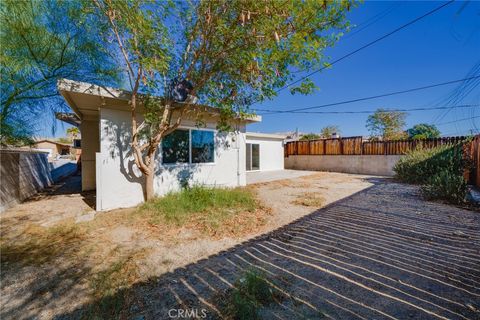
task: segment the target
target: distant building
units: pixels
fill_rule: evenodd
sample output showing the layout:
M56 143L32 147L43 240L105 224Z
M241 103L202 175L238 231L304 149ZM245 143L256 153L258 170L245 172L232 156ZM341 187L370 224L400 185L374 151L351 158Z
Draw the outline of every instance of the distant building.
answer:
M70 155L71 150L72 146L70 145L47 139L43 139L35 142L33 146L33 148L37 150L42 151L48 152L48 158L51 159L55 159L62 155Z

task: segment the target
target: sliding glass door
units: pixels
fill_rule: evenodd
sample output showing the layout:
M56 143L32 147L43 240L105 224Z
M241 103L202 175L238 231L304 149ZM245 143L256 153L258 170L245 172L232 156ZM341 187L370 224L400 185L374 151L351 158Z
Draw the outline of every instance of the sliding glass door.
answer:
M260 170L260 158L259 151L260 147L259 144L253 144L247 143L246 146L246 169L247 171L256 170Z

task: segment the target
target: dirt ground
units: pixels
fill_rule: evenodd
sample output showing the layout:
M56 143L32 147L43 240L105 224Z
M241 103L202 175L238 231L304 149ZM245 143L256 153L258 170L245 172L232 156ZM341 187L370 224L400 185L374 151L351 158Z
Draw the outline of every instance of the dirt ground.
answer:
M95 202L94 193L78 193L79 176L72 177L64 183L56 186L22 204L10 209L2 214L1 232L2 246L15 259L6 259L2 255L1 293L0 302L2 318L26 319L31 318L48 319L69 313L83 305L87 305L94 298L100 298L99 293L115 294L111 287L126 288L136 282L140 283L173 271L223 251L296 220L325 205L353 194L374 184L376 180L372 177L334 173L318 173L294 179L261 183L249 186L255 191L266 210L260 212L264 217L264 223L250 232L237 237L208 238L189 228L156 229L147 224L141 225L130 223L128 217L134 209L127 209L95 214L92 208Z
M247 271L252 269L264 275L270 284L270 289L282 293L277 303L261 306L258 313L261 319L452 319L470 320L480 319L480 213L440 203L423 201L417 187L388 181L376 180L373 186L316 211L273 232L268 233L175 271L133 285L115 296L129 296L128 309L120 316L133 319L169 319L169 315L177 316L180 310L205 315L207 319L219 319L225 316L224 297ZM79 318L90 308L101 306L109 300L99 299L61 317L66 319Z

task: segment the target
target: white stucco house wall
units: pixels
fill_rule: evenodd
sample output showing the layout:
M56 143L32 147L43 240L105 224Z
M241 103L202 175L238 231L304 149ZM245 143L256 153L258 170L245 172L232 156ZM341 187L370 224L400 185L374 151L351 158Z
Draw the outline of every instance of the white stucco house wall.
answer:
M284 141L286 137L280 135L252 132L246 132L246 171L263 171L284 170Z
M158 152L154 184L155 193L159 196L178 190L185 184L193 185L197 184L221 187L233 187L246 185L247 158L247 137L249 145L261 143L260 150L260 169L270 170L283 168L283 141L278 137L259 136L259 134L246 134L246 124L262 121L260 116L253 116L247 119L236 119L234 123L235 131L229 132L220 132L216 128L219 117L217 109L199 105L195 112L183 118L181 125L176 131L164 138ZM96 210L100 211L137 205L144 201L144 179L136 166L129 146L131 134L131 121L128 103L131 94L126 91L63 79L58 82L58 90L79 119L82 139L82 190L96 190ZM193 114L198 118L199 111L205 126L201 128L197 127ZM141 106L137 113L140 121L142 111ZM177 116L174 112L173 119Z

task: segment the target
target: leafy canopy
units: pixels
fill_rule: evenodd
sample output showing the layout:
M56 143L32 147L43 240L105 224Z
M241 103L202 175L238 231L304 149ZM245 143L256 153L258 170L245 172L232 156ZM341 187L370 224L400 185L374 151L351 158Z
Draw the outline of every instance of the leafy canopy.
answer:
M320 132L321 137L324 138L330 138L335 134L340 134L340 129L338 125L330 125L323 127Z
M81 6L79 2L54 0L37 1L33 0L18 1L14 0L2 0L0 4L0 40L2 47L0 54L1 91L0 124L2 129L0 137L2 144L15 144L29 141L42 119L46 119L45 114L64 109L63 99L59 99L56 87L56 79L63 78L87 81L103 81L108 80L111 84L115 79L115 69L111 58L94 37L94 25L80 14Z
M423 123L419 124L416 124L411 128L406 131L410 139L421 139L432 138L436 138L440 137L440 132L435 125L431 125Z
M375 139L381 138L384 140L389 140L402 139L406 137L403 128L405 125L405 119L407 114L404 112L395 111L391 111L380 108L376 110L373 114L368 116L366 126L370 133L372 138Z
M277 89L293 80L298 71L309 70L325 63L324 50L334 44L348 26L344 14L352 6L352 1L258 1L254 0L238 1L225 1L161 2L116 0L94 0L89 10L101 13L99 21L105 25L111 25L113 21L122 40L122 54L130 60L126 67L132 89L136 88L134 76L141 72L140 92L168 98L168 87L172 79L187 79L194 85L191 94L200 98L200 103L219 108L224 119L232 118L237 112L246 113L250 104L274 97ZM155 132L168 101L149 98L144 101L147 105L147 120ZM290 90L293 92L307 94L316 89L309 78ZM115 37L114 32L106 33L106 38Z
M312 140L319 139L322 137L318 134L314 133L309 133L302 135L299 140Z

